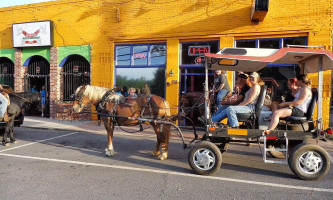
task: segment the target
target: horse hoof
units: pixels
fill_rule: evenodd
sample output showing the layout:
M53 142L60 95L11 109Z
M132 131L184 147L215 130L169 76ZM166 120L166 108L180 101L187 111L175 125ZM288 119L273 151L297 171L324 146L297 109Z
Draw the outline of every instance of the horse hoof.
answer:
M114 151L106 149L105 150L105 155L111 157L114 155Z
M2 141L2 145L7 146L9 146L9 143L6 141Z
M15 144L19 143L15 140L11 141L11 143Z
M158 157L159 160L166 160L167 158L167 153L164 153L159 156Z
M153 154L152 154L154 157L158 157L160 155L160 151L153 151Z

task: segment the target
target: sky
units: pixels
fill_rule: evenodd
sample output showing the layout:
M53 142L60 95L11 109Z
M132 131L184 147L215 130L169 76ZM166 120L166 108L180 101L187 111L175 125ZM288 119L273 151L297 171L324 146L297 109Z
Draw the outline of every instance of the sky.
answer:
M6 7L19 5L30 4L43 2L54 1L56 0L0 0L0 8L2 7Z

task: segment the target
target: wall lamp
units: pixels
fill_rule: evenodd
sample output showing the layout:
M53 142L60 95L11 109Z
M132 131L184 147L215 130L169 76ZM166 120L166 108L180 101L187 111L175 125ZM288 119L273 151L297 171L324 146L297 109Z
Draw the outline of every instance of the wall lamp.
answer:
M169 73L169 76L172 77L173 77L174 73L172 69L171 69Z

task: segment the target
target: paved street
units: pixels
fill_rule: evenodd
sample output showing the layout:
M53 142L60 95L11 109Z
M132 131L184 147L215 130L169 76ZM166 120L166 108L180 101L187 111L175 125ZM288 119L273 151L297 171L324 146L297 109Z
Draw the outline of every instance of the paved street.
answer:
M40 129L21 127L15 129L15 134L20 143L6 147L0 146L0 166L2 170L0 174L0 188L3 192L1 199L118 199L245 199L331 199L333 191L333 174L332 169L322 181L304 181L297 178L286 165L263 164L258 145L245 146L241 144L231 144L227 153L223 154L223 163L221 169L213 176L201 176L194 174L187 163L188 150L183 150L179 138L174 137L171 141L169 159L165 161L159 161L150 156L155 143L155 135L148 130L144 133L134 134L129 134L122 131L116 131L114 142L116 154L113 158L105 157L103 153L107 140L102 127L96 126L96 122L75 122L77 128L86 126L91 128L84 131L70 130L64 131L52 129ZM71 122L51 121L47 123L62 123L62 127L69 126ZM28 116L26 126L30 125L28 121L37 120ZM332 154L332 148L328 151Z

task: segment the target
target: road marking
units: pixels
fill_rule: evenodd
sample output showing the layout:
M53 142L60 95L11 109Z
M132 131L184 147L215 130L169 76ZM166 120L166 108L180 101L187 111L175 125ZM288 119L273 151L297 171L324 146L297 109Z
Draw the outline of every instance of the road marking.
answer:
M34 144L43 142L59 138L64 137L78 133L80 132L73 132L71 133L59 136L46 139L37 141L35 142L30 143L14 147L2 150L0 152L3 152L11 150L16 149L27 146L32 145Z
M209 176L205 176L193 174L184 173L180 172L175 172L162 170L158 170L141 168L133 167L129 167L114 165L103 164L87 162L76 161L56 159L37 157L19 155L3 153L0 153L0 155L5 156L12 157L29 159L56 162L74 164L89 166L101 167L118 169L136 171L153 173L160 174L174 175L188 177L192 177L196 178L216 180L241 183L246 183L255 185L275 187L290 189L311 191L324 192L326 192L333 193L333 189L317 188L299 186L280 184L262 182L245 180L228 178Z

